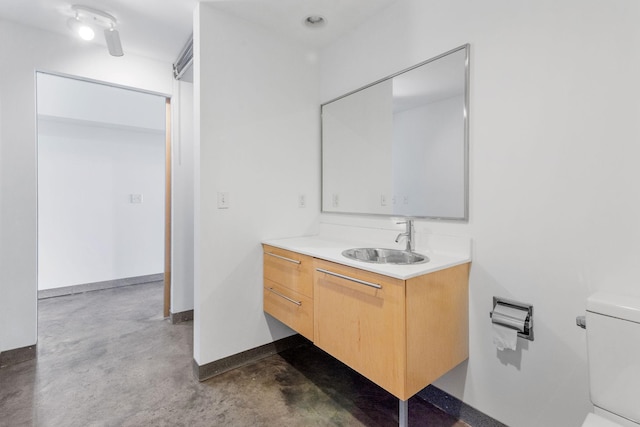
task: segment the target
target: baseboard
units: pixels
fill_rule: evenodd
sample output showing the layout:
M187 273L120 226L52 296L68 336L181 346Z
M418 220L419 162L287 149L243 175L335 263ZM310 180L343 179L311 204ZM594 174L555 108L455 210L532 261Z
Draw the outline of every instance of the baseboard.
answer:
M70 286L41 290L38 291L38 299L43 299L82 293L87 292L114 288L133 285L160 281L164 280L164 273L158 273L160 274L155 274L118 279Z
M506 425L479 411L433 385L429 385L424 389L418 392L417 396L448 414L474 427L507 427Z
M194 311L193 309L185 311L176 313L170 313L170 320L172 324L176 324L184 322L193 320L194 316Z
M297 334L292 336L233 355L204 365L198 365L196 361L193 361L194 375L200 381L204 381L228 371L254 362L294 347L309 343L310 342L300 335Z
M35 345L0 352L0 368L3 368L12 365L30 360L35 359L37 355L37 346Z

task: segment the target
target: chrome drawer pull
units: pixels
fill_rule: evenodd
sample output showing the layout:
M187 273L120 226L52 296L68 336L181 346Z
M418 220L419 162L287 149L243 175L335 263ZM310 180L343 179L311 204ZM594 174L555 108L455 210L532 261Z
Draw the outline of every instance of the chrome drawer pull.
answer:
M265 252L265 254L281 259L289 262L297 264L301 264L301 262L297 260L292 259L269 252Z
M361 280L340 274L326 270L318 268L317 267L316 271L323 273L340 278L358 283L364 285L378 289L382 289L381 285Z
M299 306L303 305L301 301L297 301L286 296L280 293L272 288L268 288L268 290L280 297L286 300Z

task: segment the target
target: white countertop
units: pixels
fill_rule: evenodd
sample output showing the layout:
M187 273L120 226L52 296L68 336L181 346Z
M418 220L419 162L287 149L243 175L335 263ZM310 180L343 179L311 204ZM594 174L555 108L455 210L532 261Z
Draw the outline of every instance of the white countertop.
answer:
M429 262L421 264L407 265L381 264L371 263L353 260L345 257L340 253L346 249L362 247L390 247L384 245L372 246L370 242L366 243L362 242L342 240L318 236L304 236L291 238L268 240L261 242L264 244L318 258L404 280L469 262L471 261L470 253L445 253L434 250L416 250L416 252L425 255L429 258Z

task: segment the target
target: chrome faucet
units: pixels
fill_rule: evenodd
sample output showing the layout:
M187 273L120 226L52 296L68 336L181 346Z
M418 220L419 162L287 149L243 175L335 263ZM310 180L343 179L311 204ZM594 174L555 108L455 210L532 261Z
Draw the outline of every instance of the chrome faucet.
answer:
M414 248L414 233L413 220L407 219L407 221L397 222L397 224L406 224L406 232L400 234L396 237L395 242L399 242L400 238L406 237L406 252L413 252Z

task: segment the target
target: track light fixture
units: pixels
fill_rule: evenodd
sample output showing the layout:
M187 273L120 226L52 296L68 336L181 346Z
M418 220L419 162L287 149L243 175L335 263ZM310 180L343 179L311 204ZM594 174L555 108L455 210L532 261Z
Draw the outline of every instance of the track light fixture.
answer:
M103 30L108 50L112 56L123 56L123 51L118 31L116 29L117 21L115 17L105 12L89 7L78 5L74 5L70 8L75 15L68 20L68 27L84 40L92 40L95 36L96 29Z

